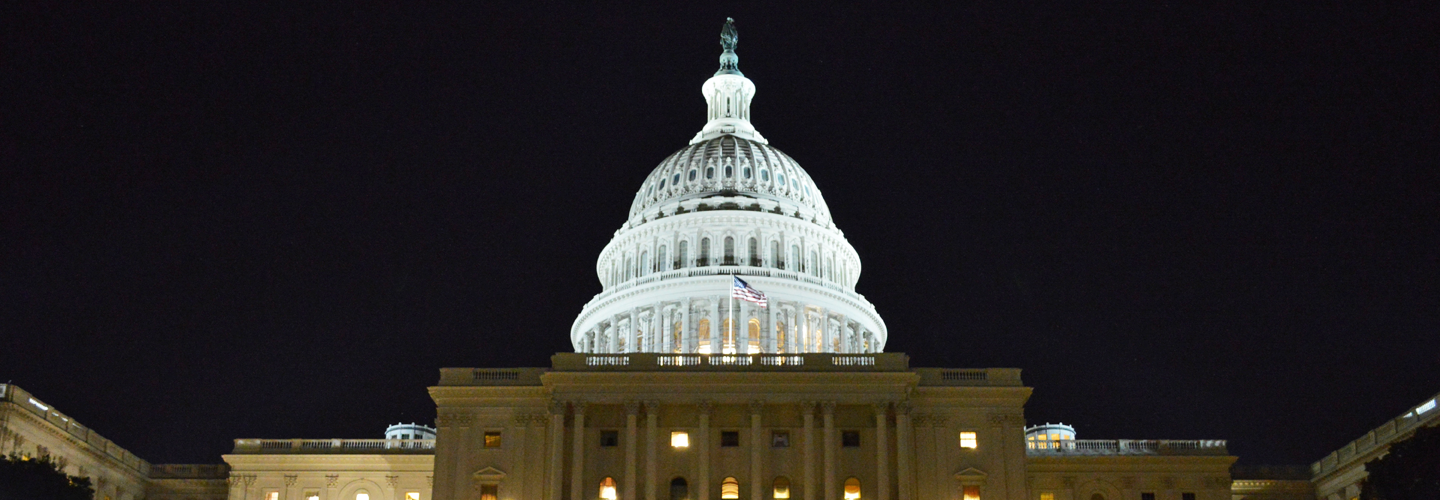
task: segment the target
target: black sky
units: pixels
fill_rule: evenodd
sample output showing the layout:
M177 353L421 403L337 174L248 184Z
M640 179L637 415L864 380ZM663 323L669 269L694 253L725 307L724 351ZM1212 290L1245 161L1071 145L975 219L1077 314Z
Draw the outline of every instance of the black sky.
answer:
M622 221L644 176L704 125L700 85L716 69L718 29L727 15L738 21L740 68L758 85L753 117L760 132L809 170L865 265L858 286L887 320L892 352L907 352L915 366L1019 366L1035 392L1025 412L1030 423L1064 421L1086 438L1225 438L1243 463L1309 463L1440 390L1440 210L1437 206L1440 109L1440 8L1433 2L1203 3L1121 2L958 4L943 9L849 6L816 9L718 3L696 6L507 8L488 2L257 6L241 2L9 3L0 34L0 374L151 462L217 462L235 437L377 437L387 423L434 420L426 390L443 366L547 366L550 353L570 350L567 331L582 305L599 290L594 260Z

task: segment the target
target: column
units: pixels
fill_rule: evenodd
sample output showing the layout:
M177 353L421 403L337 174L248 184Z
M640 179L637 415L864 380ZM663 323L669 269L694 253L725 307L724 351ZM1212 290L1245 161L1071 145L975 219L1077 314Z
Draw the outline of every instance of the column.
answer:
M637 471L636 457L637 449L637 424L639 405L639 401L626 401L624 405L626 416L625 468L625 481L621 486L623 493L622 500L635 500L636 485L639 479Z
M660 327L662 318L661 316L663 304L658 302L654 304L651 313L651 323L649 339L649 352L657 352L661 351L661 340L664 336Z
M738 306L735 312L736 344L736 350L737 354L744 355L748 354L749 346L749 331L748 327L749 311L749 302L743 300L735 301L735 305Z
M887 428L888 424L888 411L889 403L875 404L877 469L876 478L878 500L889 500L890 485L888 465L889 461Z
M702 334L707 336L710 340L710 350L711 354L717 354L721 353L722 344L721 331L722 323L724 319L720 314L719 306L720 296L712 296L710 302L709 311L711 320L709 325L710 327L710 332L702 332Z
M710 487L709 478L710 469L709 462L710 454L709 421L711 406L710 401L702 401L699 405L699 429L698 434L691 444L697 451L697 461L699 470L697 476L697 500L709 500Z
M776 341L776 337L774 328L775 324L772 308L775 304L767 302L767 307L762 308L758 315L762 323L762 351L768 353L779 353L779 347Z
M565 407L563 403L552 402L549 411L549 460L547 464L547 475L549 491L546 497L549 500L560 500L562 492L563 462L563 448Z
M814 417L815 403L811 401L801 402L801 412L803 419L803 443L804 443L802 464L803 468L803 500L815 500L817 490L814 475L814 447L815 443L814 436Z
M658 410L658 401L645 401L647 442L646 455L646 472L644 477L645 485L645 500L658 500L656 496L657 474L657 450L659 439L657 428Z
M586 500L584 493L587 489L584 483L584 448L585 436L584 425L586 405L585 401L577 401L572 404L574 411L572 446L571 484L571 500Z
M527 478L526 462L527 458L526 453L528 426L532 415L523 414L514 416L512 420L513 423L509 431L510 435L503 438L509 445L514 446L513 451L514 456L511 474L514 474L517 479L510 488L516 498L528 498L523 478ZM401 493L397 490L396 494L397 498Z
M761 466L762 462L762 451L766 444L763 440L761 433L762 414L765 404L763 400L752 400L750 404L751 435L750 440L750 473L751 493L750 498L757 500L763 499L762 494Z
M680 310L680 315L682 326L682 340L681 353L690 353L693 349L692 344L689 339L691 335L691 329L689 319L689 312L691 305L689 298L687 297L682 299L679 306Z
M823 451L823 474L825 500L831 500L839 498L836 494L835 473L835 451L834 447L835 443L834 413L836 405L835 401L826 401L822 403L823 429L823 440L821 444Z
M621 318L619 314L611 316L611 325L607 353L619 353L619 340L621 337L620 332Z
M898 500L909 500L913 498L912 490L914 482L914 477L911 468L911 461L914 451L911 445L911 437L910 406L909 402L903 401L896 404L896 446L897 450L896 461L898 476Z

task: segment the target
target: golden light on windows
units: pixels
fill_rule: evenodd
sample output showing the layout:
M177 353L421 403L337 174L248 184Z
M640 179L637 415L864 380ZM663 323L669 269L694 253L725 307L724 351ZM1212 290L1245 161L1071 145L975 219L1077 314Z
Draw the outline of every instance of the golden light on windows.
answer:
M498 485L492 484L485 484L480 486L480 500L497 500L498 496Z
M362 491L355 494L354 500L369 500L370 498L368 492Z
M1054 500L1054 493L1048 492L1042 492L1040 496L1040 500Z
M857 500L861 498L861 487L860 482L857 478L851 477L844 482L843 497L846 500Z
M420 493L417 491L413 491L405 493L405 500L420 500Z
M974 449L978 447L978 441L976 432L971 432L967 431L965 432L961 432L959 437L960 441L960 447L965 448Z
M271 491L266 493L265 500L279 500L279 491Z
M605 500L614 500L617 498L616 483L612 477L607 477L602 480L600 484L598 498Z
M739 485L738 480L734 477L727 477L722 481L721 488L721 500L735 500L739 498Z
M963 493L963 500L980 500L980 491L978 486L968 485L964 486Z
M319 500L319 492L314 490L309 491L305 491L304 496L305 500Z
M488 431L484 433L484 447L489 448L497 448L501 447L502 441L501 431Z
M673 448L688 448L689 444L688 433L681 431L675 431L671 433L671 438L670 443Z
M790 482L787 477L782 476L776 478L773 483L773 498L777 500L790 499Z

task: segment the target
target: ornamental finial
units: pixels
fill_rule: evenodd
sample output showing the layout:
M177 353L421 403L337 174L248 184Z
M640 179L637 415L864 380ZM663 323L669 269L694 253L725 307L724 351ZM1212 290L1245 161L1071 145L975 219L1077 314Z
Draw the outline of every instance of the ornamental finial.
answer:
M720 68L715 75L727 74L742 75L738 68L738 57L734 51L738 43L738 34L734 26L734 20L728 16L721 33L720 42L723 52L720 58Z

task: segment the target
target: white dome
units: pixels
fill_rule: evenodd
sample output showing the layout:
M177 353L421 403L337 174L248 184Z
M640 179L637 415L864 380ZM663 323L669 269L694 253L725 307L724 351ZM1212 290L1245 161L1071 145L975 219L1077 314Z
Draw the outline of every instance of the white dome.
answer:
M861 269L859 257L835 225L821 194L810 177L793 159L771 146L750 123L750 105L756 86L739 72L732 27L722 42L721 69L701 87L708 104L708 121L690 144L663 160L640 187L627 220L599 256L596 271L604 289L584 307L572 326L571 340L577 352L604 353L880 353L887 338L884 322L865 298L853 291ZM731 298L733 275L766 295L766 305Z

